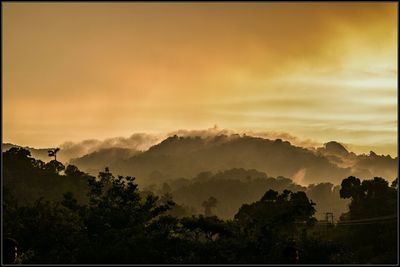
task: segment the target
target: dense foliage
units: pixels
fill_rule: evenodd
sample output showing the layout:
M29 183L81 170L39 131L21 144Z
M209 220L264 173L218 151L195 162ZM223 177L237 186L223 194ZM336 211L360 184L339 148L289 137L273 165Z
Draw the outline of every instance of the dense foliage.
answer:
M333 212L336 219L340 217L341 213L345 212L350 201L346 199L341 198L339 193L340 185L335 185L328 183L311 184L307 186L302 186L296 183L291 179L280 176L276 177L269 177L266 173L252 169L235 168L215 173L209 172L202 172L192 179L181 178L169 180L160 185L153 184L144 188L150 190L159 195L166 193L170 193L175 201L181 205L187 205L199 211L205 211L204 201L207 201L210 197L214 197L217 201L212 210L213 214L224 219L232 219L239 209L245 203L251 203L258 200L264 195L265 191L270 189L282 193L285 189L295 192L300 191L304 191L307 195L316 205L314 206L316 210L315 216L319 219L323 219L327 211Z
M203 203L208 215L185 216L184 207L175 204L171 195L156 196L150 192L139 191L135 178L127 176L114 176L107 168L96 177L85 174L72 165L65 167L57 161L46 163L31 158L29 152L21 148L15 148L4 153L3 224L5 236L14 238L19 244L18 262L23 263L305 263L397 263L397 216L397 182L391 186L382 178L361 181L355 177L343 179L340 195L351 200L348 213L343 215L339 224L320 223L315 218L315 205L303 191L282 191L268 190L258 201L242 205L232 220L223 220L212 214L212 208L219 203L215 198L206 199ZM41 191L37 185L44 185ZM36 196L36 201L28 201Z

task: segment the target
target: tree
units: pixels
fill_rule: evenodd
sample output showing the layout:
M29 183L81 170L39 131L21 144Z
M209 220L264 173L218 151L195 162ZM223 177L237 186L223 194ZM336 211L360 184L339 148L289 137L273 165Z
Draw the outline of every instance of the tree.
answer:
M360 179L357 178L353 176L350 176L342 181L341 186L340 193L340 197L345 198L352 198L357 201L358 200L360 199L361 195L361 184Z
M351 219L356 219L372 217L395 214L396 204L394 201L396 194L396 189L392 187L389 187L389 183L381 177L374 177L374 179L360 181L358 178L351 176L342 181L342 187L340 191L340 196L343 198L351 198L352 200L349 206L349 215Z
M239 225L243 234L247 238L242 241L247 242L246 246L253 251L249 255L254 255L246 259L246 262L257 263L280 263L288 261L284 255L284 251L289 243L296 238L298 239L303 230L311 226L315 220L313 216L315 212L314 203L308 199L304 192L292 192L288 190L284 190L281 194L272 190L268 190L260 200L250 204L244 204L239 210L234 218Z
M99 173L99 179L91 179L89 182L89 205L86 210L84 219L90 242L96 249L91 250L91 253L85 253L83 262L98 262L102 263L107 262L140 262L144 261L147 254L146 250L149 242L146 236L148 226L162 214L171 208L171 203L159 204L158 197L151 195L147 195L143 200L140 196L134 177L126 177L120 176L114 177L107 168L105 171Z
M32 168L35 162L35 159L31 157L31 155L30 151L21 147L12 147L7 151L3 153L4 159L4 167L12 171L22 171L27 169Z
M44 165L44 169L50 172L51 173L59 173L65 169L65 166L60 162L56 160L52 160Z
M68 176L75 177L73 176L77 177L80 177L85 174L79 170L75 165L68 165L65 170L65 174Z
M338 225L337 233L341 234L339 241L344 247L344 251L348 251L343 257L347 257L350 253L353 261L359 263L395 263L397 260L397 243L396 239L397 233L397 191L395 187L390 187L388 182L382 178L378 177L360 182L361 181L353 176L343 180L342 184L341 197L350 197L351 201L348 213L343 215Z
M278 192L271 189L267 191L261 199L261 201L266 202L274 202L276 201L278 196Z
M60 148L56 148L54 149L48 150L48 156L50 157L54 157L55 162L57 159L56 160L56 155L58 152L59 150L60 152Z
M397 189L398 187L398 177L395 177L397 178L393 180L391 186L392 187Z
M27 260L30 262L21 262L34 264L43 263L76 263L76 249L81 241L82 222L79 216L74 212L65 207L52 202L39 199L32 205L19 207L11 217L5 218L9 223L12 218L12 222L19 227L8 228L15 239L19 241L20 245L18 253L27 254L31 253L31 255Z
M64 165L57 161L53 160L47 163L30 157L30 152L22 148L14 148L3 153L4 158L3 165L3 180L4 184L13 193L20 204L31 204L40 197L44 197L48 200L61 200L62 194L68 191L74 192L79 200L84 200L86 193L88 175L81 172L76 168L72 168L81 175L72 179L67 178L63 175L61 175ZM73 173L70 167L68 174Z
M202 205L203 206L205 210L204 209L205 216L212 216L212 212L211 209L215 207L218 202L216 198L212 196L210 196L209 199L203 202Z
M215 216L208 216L198 215L200 216L185 217L180 220L180 223L187 229L188 229L192 239L199 241L213 241L219 235L229 233L225 225L224 221L220 220Z

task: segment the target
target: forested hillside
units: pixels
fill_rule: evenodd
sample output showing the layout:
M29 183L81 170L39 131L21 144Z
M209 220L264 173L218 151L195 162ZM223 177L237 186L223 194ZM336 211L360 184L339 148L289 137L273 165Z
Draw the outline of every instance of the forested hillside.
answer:
M22 263L321 263L397 263L397 179L390 184L383 178L361 180L352 176L342 180L340 188L332 191L331 185L321 184L305 188L294 184L287 178L270 178L258 171L237 169L215 174L201 174L192 182L182 180L161 187L161 191L140 190L133 176L114 176L107 167L95 177L85 174L72 165L65 166L54 160L47 163L32 158L27 150L20 148L13 148L3 153L4 164L3 183L4 236L18 241L19 251L17 262ZM202 202L204 213L200 214L184 205L177 204L174 198L185 197L178 194L179 190L192 184L192 190L201 184L214 187L223 186L225 182L248 183L255 179L260 187L269 185L257 199L242 204L231 219L224 219L214 215L214 209L220 201L229 201L229 199L210 197ZM341 198L349 201L349 210L342 214L338 222L316 220L315 215L315 204L312 199L323 198L326 191L338 192ZM239 193L232 189L232 196Z

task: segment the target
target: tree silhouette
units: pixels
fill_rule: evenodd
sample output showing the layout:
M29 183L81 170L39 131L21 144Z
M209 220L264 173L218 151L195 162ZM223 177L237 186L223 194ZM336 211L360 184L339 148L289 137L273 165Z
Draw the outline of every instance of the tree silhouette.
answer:
M392 187L397 189L398 187L398 177L397 177L392 181L391 186Z
M351 198L351 202L349 205L349 211L341 216L341 219L338 225L344 225L337 230L343 237L338 239L343 246L343 250L351 252L347 254L352 257L352 262L379 263L383 263L396 262L398 254L394 252L398 250L396 237L398 236L397 217L397 189L390 186L388 182L382 178L378 177L371 179L364 180L360 183L360 179L353 177L348 177L342 181L341 197ZM347 229L345 225L349 225Z
M395 263L397 259L397 189L380 177L362 181L354 176L343 180L340 196L350 200L348 221L343 220L328 229L314 222L314 204L303 191L292 191L283 189L289 184L283 184L275 190L264 191L252 204L243 204L233 219L224 220L212 215L212 209L217 203L215 196L206 195L202 197L206 216L187 214L182 206L173 204L172 192L158 197L152 194L141 194L133 177L114 176L107 167L96 178L86 174L73 165L68 165L63 175L58 172L62 167L60 162L53 160L46 164L31 157L28 150L15 148L3 153L4 173L3 227L5 235L19 241L17 263L27 264L180 264L243 264L322 263L326 264L355 263ZM87 194L87 199L80 199L79 194ZM261 183L258 188L270 188ZM169 212L176 208L175 213ZM237 183L241 186L246 183ZM25 197L28 201L22 202Z
M215 207L217 203L217 199L215 197L211 196L210 195L209 199L203 202L202 205L204 208L205 217L206 216L213 216L211 209Z
M350 176L342 181L341 186L340 193L340 197L345 198L351 198L357 201L361 198L362 194L361 185L360 179L357 178L353 176Z
M64 170L65 168L65 166L60 162L55 160L51 160L51 161L47 163L44 165L44 169L51 172L52 173L58 173Z
M48 156L50 157L54 157L55 162L57 160L56 157L57 152L60 151L60 148L54 148L56 149L52 149L48 150Z

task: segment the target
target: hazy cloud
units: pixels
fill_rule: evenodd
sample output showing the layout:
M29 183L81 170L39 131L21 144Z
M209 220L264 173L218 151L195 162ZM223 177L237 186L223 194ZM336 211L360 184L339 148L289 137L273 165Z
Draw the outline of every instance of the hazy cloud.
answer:
M159 135L155 135L143 133L136 133L126 138L122 137L118 137L110 138L103 140L95 140L97 139L86 140L79 142L65 142L60 145L61 150L59 154L61 158L68 159L79 157L102 149L113 148L126 148L141 151L147 150L148 148L162 140L162 137Z
M52 146L65 140L104 139L110 136L120 136L132 132L166 132L182 129L204 128L215 123L231 129L245 129L255 131L279 131L324 142L338 137L317 124L308 132L303 131L307 120L297 120L296 116L315 119L339 130L340 141L349 142L369 134L369 139L362 142L387 143L397 142L396 132L379 136L365 130L365 135L354 135L338 125L345 120L357 121L361 118L372 122L397 119L396 100L397 82L397 3L178 3L174 4L150 3L73 3L4 3L4 35L3 134L6 141L31 146Z

